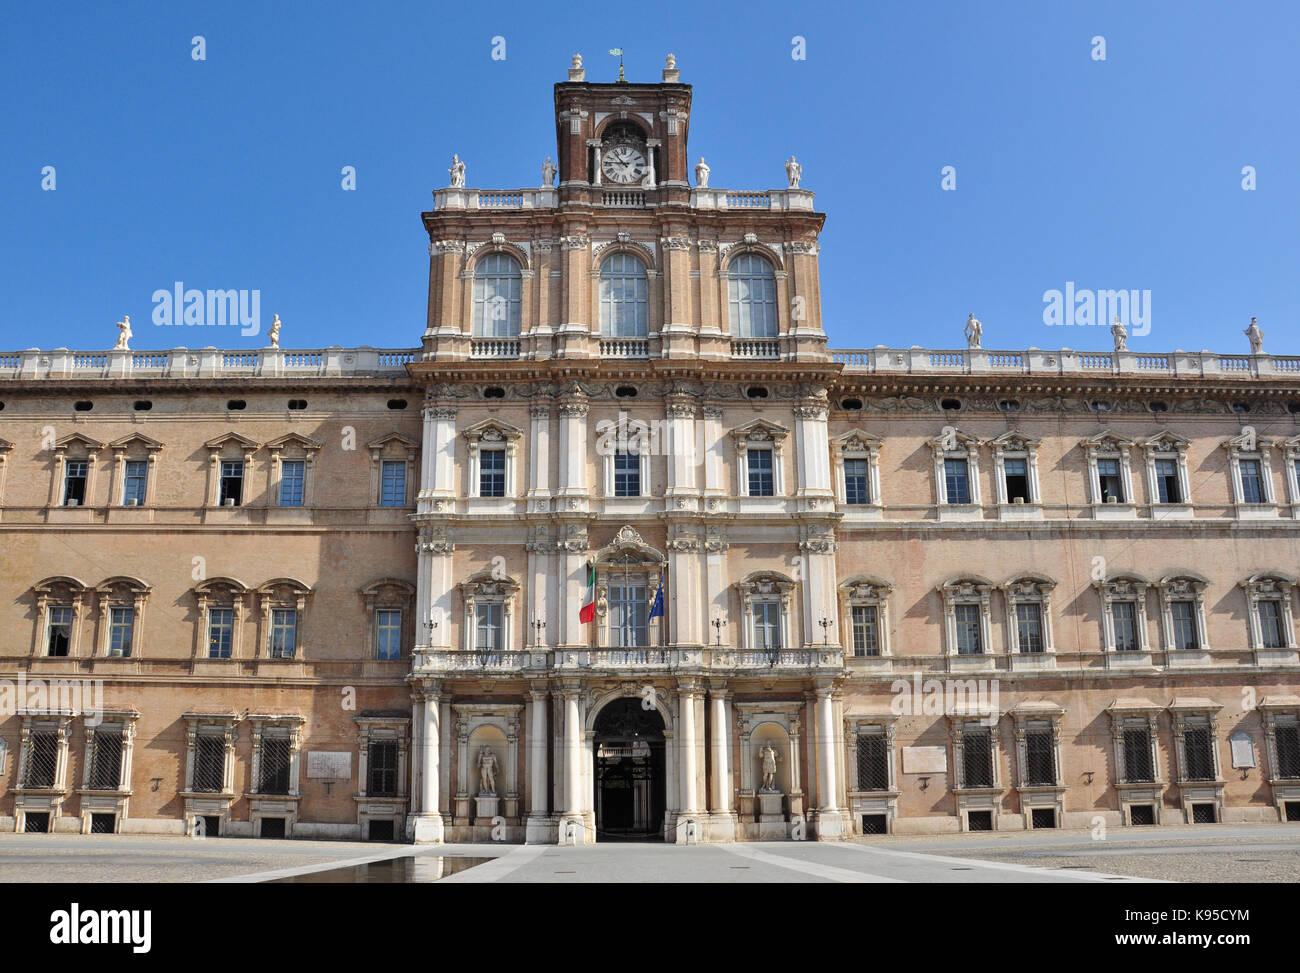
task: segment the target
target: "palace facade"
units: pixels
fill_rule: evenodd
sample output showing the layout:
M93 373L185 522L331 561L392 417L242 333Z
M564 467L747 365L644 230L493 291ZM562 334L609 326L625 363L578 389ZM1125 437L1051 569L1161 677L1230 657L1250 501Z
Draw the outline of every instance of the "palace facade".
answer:
M1300 665L1294 611L1300 551L1300 356L1019 350L828 349L819 300L819 234L824 223L792 157L781 190L715 190L687 153L692 93L670 59L660 84L588 83L579 59L555 92L556 154L538 189L472 190L458 159L423 220L430 240L428 318L419 348L0 352L0 827L16 830L572 843L636 837L692 842L1003 829L1300 820Z

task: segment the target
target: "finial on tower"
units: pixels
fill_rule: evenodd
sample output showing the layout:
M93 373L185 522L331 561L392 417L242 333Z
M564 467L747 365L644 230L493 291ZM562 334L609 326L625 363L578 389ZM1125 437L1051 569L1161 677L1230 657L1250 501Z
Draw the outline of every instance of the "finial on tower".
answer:
M676 66L676 59L674 54L669 53L666 58L665 66L662 73L662 79L664 83L676 83L679 79L679 72Z
M580 82L585 80L585 71L583 67L583 60L581 54L575 53L572 57L571 66L568 73L570 81Z

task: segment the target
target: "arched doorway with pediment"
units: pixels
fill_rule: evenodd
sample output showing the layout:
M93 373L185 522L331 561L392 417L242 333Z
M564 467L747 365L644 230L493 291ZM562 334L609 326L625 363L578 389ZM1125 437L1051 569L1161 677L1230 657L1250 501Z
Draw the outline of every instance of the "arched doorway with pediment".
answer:
M656 707L645 708L641 697L629 696L610 701L597 715L593 727L595 824L597 841L650 841L663 839L667 775L665 723Z

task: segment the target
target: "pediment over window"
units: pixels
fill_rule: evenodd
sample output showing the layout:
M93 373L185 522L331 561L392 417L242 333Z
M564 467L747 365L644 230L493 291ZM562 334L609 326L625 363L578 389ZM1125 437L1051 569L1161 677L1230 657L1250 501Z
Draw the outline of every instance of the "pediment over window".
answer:
M1040 440L1013 430L1004 433L988 441L988 445L996 451L1009 452L1033 452L1040 444Z
M968 576L948 581L939 586L939 591L946 599L979 599L988 595L996 586L989 580L979 576Z
M108 443L110 449L129 449L137 445L151 453L163 450L162 443L140 433L134 433Z
M414 450L419 448L420 444L414 440L397 432L393 432L366 443L367 447L372 451L381 450L390 446Z
M265 443L267 449L273 451L281 450L289 446L296 446L308 452L318 451L323 447L322 443L296 433L290 433Z
M860 430L852 430L836 439L836 444L840 451L845 454L858 453L873 453L878 451L883 444L883 438Z
M138 578L127 576L117 576L104 580L96 586L96 591L100 596L111 595L119 595L129 592L136 594L148 594L151 590L150 586Z
M617 560L633 559L661 565L666 559L664 555L645 542L637 530L628 524L619 529L610 543L595 552L594 560L597 565Z
M415 586L409 582L401 579L387 577L372 581L359 589L363 596L372 597L390 596L404 598L412 597L416 591Z
M867 576L857 576L843 582L840 586L841 593L852 603L866 603L883 601L894 589L894 585L886 581Z
M241 582L236 579L228 577L214 577L202 581L193 586L196 594L210 598L237 598L245 595L251 590Z
M463 430L462 434L472 445L489 446L496 444L504 445L512 444L522 436L522 431L513 426L495 419L486 419Z
M104 448L104 444L79 433L74 433L55 441L54 452L63 452L74 446L92 454Z
M0 439L0 454L6 453L12 449L14 444L11 443L4 439Z
M788 596L795 586L794 582L784 575L777 572L766 571L753 573L742 581L737 583L736 587L744 594L761 596L768 595L777 595Z
M1194 575L1185 574L1181 575L1173 575L1162 578L1159 584L1167 596L1175 598L1180 596L1189 597L1201 594L1208 584L1206 580Z
M260 448L260 444L232 431L208 441L203 445L210 450L220 450L229 446L233 446L245 452L253 452Z
M459 585L466 598L483 598L490 599L499 598L508 600L520 591L520 583L508 577L502 578L495 578L490 571L484 571L470 578Z
M1190 444L1189 439L1171 431L1165 431L1148 438L1141 443L1142 447L1146 450L1159 453L1173 453L1185 451Z
M1086 450L1096 453L1118 453L1125 452L1134 445L1134 441L1117 433L1109 428L1092 436L1081 440L1079 445Z
M312 593L312 589L302 582L288 578L278 578L266 582L258 587L257 593L264 598L272 598L286 602L303 600Z
M975 451L980 444L980 440L958 429L951 429L928 441L928 445L938 454L946 452Z
M1129 715L1141 715L1154 714L1165 708L1147 698L1139 697L1120 697L1113 700L1107 708L1108 712L1118 716Z
M78 579L70 576L52 576L33 585L32 591L39 598L80 597L89 591L88 587Z
M789 435L789 430L777 424L760 418L736 428L731 431L732 437L742 449L744 444L751 444L760 445L766 443L779 443Z
M1141 597L1150 585L1147 581L1135 575L1127 574L1121 574L1111 578L1094 582L1094 586L1107 592L1112 598L1119 599Z
M1257 597L1266 597L1272 595L1280 595L1288 598L1290 591L1295 585L1297 580L1280 572L1265 572L1253 575L1244 581L1240 582L1240 586L1249 593Z
M1056 586L1056 582L1044 576L1035 574L1019 574L999 587L1010 597L1021 599L1039 597L1049 594Z
M1247 431L1229 438L1222 443L1222 447L1231 452L1243 452L1248 453L1261 452L1273 444L1273 440L1258 436L1252 431Z

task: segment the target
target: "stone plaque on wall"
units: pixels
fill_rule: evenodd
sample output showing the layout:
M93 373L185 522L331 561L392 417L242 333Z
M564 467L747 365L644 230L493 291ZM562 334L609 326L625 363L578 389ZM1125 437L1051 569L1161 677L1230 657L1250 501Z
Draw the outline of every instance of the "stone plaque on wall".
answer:
M947 768L947 748L941 746L937 747L902 747L903 759L903 773L910 774L946 773Z
M351 779L351 760L352 756L351 752L309 751L307 755L307 778L318 778Z
M1252 768L1256 766L1255 752L1251 736L1244 732L1233 733L1229 739L1231 751L1232 763L1233 768Z

